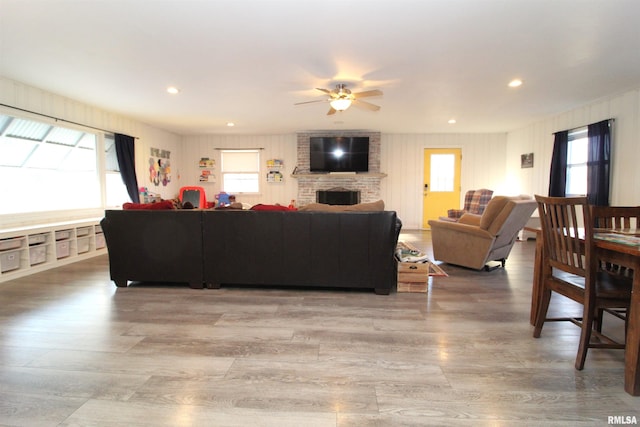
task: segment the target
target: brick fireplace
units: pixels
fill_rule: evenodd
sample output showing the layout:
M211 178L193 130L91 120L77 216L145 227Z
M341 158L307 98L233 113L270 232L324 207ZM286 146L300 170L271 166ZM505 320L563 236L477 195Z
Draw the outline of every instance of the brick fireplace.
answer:
M298 181L298 191L297 202L300 206L316 202L316 192L339 188L350 191L357 191L360 195L360 202L372 202L380 199L380 181L387 175L380 172L380 132L356 131L335 132L331 131L319 132L297 133L297 169L294 176ZM310 146L309 139L315 136L369 136L369 173L345 174L310 173Z

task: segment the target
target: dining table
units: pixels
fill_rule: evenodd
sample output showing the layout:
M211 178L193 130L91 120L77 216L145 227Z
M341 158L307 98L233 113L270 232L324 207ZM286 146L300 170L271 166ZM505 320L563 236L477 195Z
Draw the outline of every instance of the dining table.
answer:
M633 271L632 290L630 308L627 314L627 328L625 346L625 352L624 387L626 392L634 396L640 396L640 274L636 274L640 269L640 229L606 229L599 228L594 229L593 242L596 254L594 259L598 260L602 258L613 264L623 266ZM543 265L544 253L544 247L541 228L535 227L525 227L525 230L536 234L536 244L530 318L530 323L534 326L537 315L544 273L544 269L549 267Z

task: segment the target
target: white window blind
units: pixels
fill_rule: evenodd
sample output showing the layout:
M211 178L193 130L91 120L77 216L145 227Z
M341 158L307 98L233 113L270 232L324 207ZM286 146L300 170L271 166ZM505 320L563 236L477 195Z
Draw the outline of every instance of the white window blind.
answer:
M221 153L221 170L223 191L230 194L239 193L259 193L260 155L259 150L223 150Z

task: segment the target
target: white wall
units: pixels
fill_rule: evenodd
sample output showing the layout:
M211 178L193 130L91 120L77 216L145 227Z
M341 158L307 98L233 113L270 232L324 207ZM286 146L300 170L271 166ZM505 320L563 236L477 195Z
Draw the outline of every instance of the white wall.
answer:
M422 221L423 148L457 147L462 149L462 192L475 188L493 188L496 194L546 194L554 132L577 127L609 118L615 118L613 154L612 204L623 205L640 205L640 169L636 166L640 155L640 89L636 89L504 134L382 134L381 171L389 176L382 179L381 196L388 209L397 211L406 229L420 229ZM134 120L8 79L0 77L0 103L136 137L137 176L140 186L144 186L166 198L176 197L181 186L200 185L197 162L202 157L216 157L219 173L219 151L215 148L263 148L262 159L279 158L285 162L283 183L266 183L266 166L263 161L262 192L257 196L243 196L238 200L249 204L264 203L288 204L297 194L297 182L290 175L297 162L296 134L248 136L220 135L191 136L181 137ZM151 147L171 151L172 181L169 185L156 187L149 181L148 162ZM103 216L102 208L85 212L59 212L8 219L0 217L0 229L28 223ZM520 154L534 152L534 168L520 169ZM209 200L221 190L217 184L203 184ZM19 113L8 109L2 110L9 114ZM33 115L33 119L47 120Z
M140 186L149 186L148 171L148 160L151 147L170 150L172 164L179 165L182 160L180 137L108 111L102 110L92 106L2 77L0 77L0 103L81 124L88 126L137 137L136 144L136 172ZM104 208L79 211L57 211L16 216L0 216L0 228L7 228L39 223L47 223L77 219L103 217ZM179 183L176 180L166 187L155 187L150 190L160 193L164 198L176 197L179 187ZM44 122L56 123L54 120L3 107L2 113L21 116ZM63 122L56 122L59 126L77 127Z
M234 149L261 149L261 168L260 195L236 195L236 201L253 205L259 203L288 205L292 199L297 199L297 181L290 176L296 166L297 156L297 140L295 134L286 134L284 135L262 135L258 136L246 135L216 135L186 136L182 138L182 156L184 160L180 172L181 177L180 182L181 186L201 186L205 188L207 200L213 201L215 195L221 191L220 168L220 150L225 148ZM215 159L216 163L215 173L218 180L214 183L200 183L198 178L200 174L197 162L203 157ZM284 163L284 167L281 171L284 176L284 182L270 183L266 182L267 169L266 164L267 159L281 159Z
M516 195L526 190L517 182L505 180L506 146L506 134L382 134L381 161L381 172L387 173L387 177L382 180L381 193L387 209L397 211L405 229L420 229L422 225L423 178L424 168L424 148L462 148L461 199L467 190L479 188L490 188L497 194Z
M499 194L519 194L521 189L514 190L507 187L503 178L505 170L506 134L444 134L440 135L382 134L381 161L381 171L389 176L382 179L381 194L387 209L397 211L406 229L420 229L422 223L423 149L429 147L462 147L463 158L462 165L462 190L484 187L495 189ZM262 172L261 194L257 196L239 195L238 201L249 203L286 204L297 196L297 181L290 176L297 162L297 146L295 133L285 135L239 136L217 135L187 136L183 138L183 154L186 164L181 171L183 185L202 185L205 189L208 201L220 191L219 176L216 184L202 184L198 182L199 171L197 165L201 157L215 158L218 172L219 164L219 148L264 148L262 156L265 161L269 158L279 158L284 160L285 166L284 170L285 182L281 184L275 183L267 184L264 180L266 169Z
M132 134L140 137L136 142L136 173L139 187L147 187L148 191L158 194L164 199L170 199L178 196L182 181L179 176L179 172L184 161L184 155L179 136L148 126L137 135ZM150 180L149 162L152 148L157 149L170 151L171 177L171 181L166 186L161 183L156 185Z
M640 169L637 164L640 157L640 89L636 89L559 115L507 134L507 154L506 179L521 182L526 193L548 195L549 171L553 146L553 132L576 128L611 118L615 119L614 132L612 147L612 162L611 205L640 205ZM520 154L534 152L534 169L520 169Z

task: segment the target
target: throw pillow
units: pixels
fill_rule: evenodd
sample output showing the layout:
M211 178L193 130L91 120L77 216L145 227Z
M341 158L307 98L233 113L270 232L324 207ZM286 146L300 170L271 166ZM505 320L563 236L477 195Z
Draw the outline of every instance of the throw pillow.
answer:
M295 208L290 208L286 206L280 205L274 205L258 204L253 206L252 206L250 210L259 211L293 211L298 210Z
M331 205L319 203L310 203L299 208L300 211L318 211L322 212L327 211L327 212L332 210L333 206Z
M383 200L379 200L374 202L363 203L352 205L344 205L344 211L384 211L385 207Z
M379 200L374 202L363 203L352 205L332 205L317 203L312 203L304 206L299 209L302 211L336 212L359 211L365 212L380 211L384 211L385 206L383 200Z

